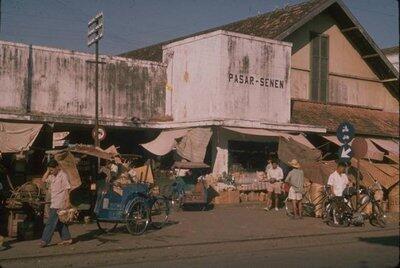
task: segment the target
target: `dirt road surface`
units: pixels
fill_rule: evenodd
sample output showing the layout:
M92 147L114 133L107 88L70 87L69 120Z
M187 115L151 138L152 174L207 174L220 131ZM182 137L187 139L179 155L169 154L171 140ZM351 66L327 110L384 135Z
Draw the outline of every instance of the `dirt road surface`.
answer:
M142 236L131 236L122 228L111 234L100 234L95 224L71 226L71 231L76 241L74 245L63 247L54 245L44 249L37 247L38 241L9 241L10 249L0 252L0 264L3 268L14 267L159 267L318 267L396 267L399 261L399 238L398 215L391 216L391 223L384 229L373 227L367 223L364 227L334 228L324 225L320 219L308 218L301 220L290 220L283 211L265 213L259 205L246 205L218 207L210 211L200 212L191 211L174 213L171 217L169 225L160 230L150 230ZM59 238L56 234L52 242L57 243Z

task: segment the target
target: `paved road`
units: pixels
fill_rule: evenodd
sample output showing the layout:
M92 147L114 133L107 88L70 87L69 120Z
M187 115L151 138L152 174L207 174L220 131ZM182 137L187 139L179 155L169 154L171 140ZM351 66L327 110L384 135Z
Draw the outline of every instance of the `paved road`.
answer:
M43 249L37 248L37 241L11 242L11 249L0 253L0 263L5 267L92 267L96 266L111 267L153 267L242 267L250 265L254 267L276 266L281 267L336 267L340 266L357 267L394 267L398 261L399 230L397 217L386 229L375 228L368 225L364 227L338 228L327 227L318 219L309 218L299 221L288 220L283 211L266 213L257 205L251 206L235 206L219 207L214 210L205 212L185 212L172 215L170 225L164 229L150 231L143 236L135 237L121 231L114 234L100 234L94 225L72 225L72 232L78 242L70 247L53 246Z

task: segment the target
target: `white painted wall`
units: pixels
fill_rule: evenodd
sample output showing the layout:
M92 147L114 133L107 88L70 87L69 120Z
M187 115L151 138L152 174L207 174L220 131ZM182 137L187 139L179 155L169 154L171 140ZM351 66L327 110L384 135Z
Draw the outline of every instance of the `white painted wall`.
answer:
M188 38L163 47L163 58L167 66L167 80L166 111L167 115L171 115L176 122L184 122L200 120L221 119L231 119L259 121L273 123L290 123L290 76L291 44L277 41L224 31L216 31L211 33ZM278 81L265 86L267 78Z

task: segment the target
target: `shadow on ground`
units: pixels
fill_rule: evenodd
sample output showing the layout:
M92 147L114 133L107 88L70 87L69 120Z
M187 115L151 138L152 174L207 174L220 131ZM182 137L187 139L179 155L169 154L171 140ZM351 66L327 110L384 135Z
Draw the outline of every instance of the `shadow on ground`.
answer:
M118 243L120 239L113 239L113 237L118 235L122 233L126 234L130 234L129 233L125 226L121 224L116 227L112 232L108 232L106 233L98 229L91 230L74 238L75 242L75 243L80 242L95 240L99 241L100 243L96 246L100 246L103 245L107 243ZM179 223L179 221L169 221L165 223L165 224L161 229L170 227L171 226ZM160 230L151 226L151 224L150 223L146 232L156 232Z
M385 246L395 247L399 247L399 236L386 236L382 237L375 237L363 238L359 238L359 240L363 242L375 244L379 244Z

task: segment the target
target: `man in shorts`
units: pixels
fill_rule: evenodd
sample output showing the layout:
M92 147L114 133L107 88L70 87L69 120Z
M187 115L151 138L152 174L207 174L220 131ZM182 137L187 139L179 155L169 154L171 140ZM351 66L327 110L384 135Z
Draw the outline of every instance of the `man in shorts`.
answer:
M274 195L275 203L275 210L278 211L279 194L280 195L281 194L281 190L283 177L283 173L282 169L278 166L278 162L276 158L271 161L271 168L267 170L267 192L268 190L267 199L267 206L263 209L267 211L271 209L272 203L272 195Z
M296 218L302 219L302 206L301 201L303 197L304 178L304 174L302 170L299 168L301 168L299 162L295 159L294 159L288 163L293 168L288 174L286 178L285 182L289 183L290 187L288 197L292 202L294 219L298 219Z

